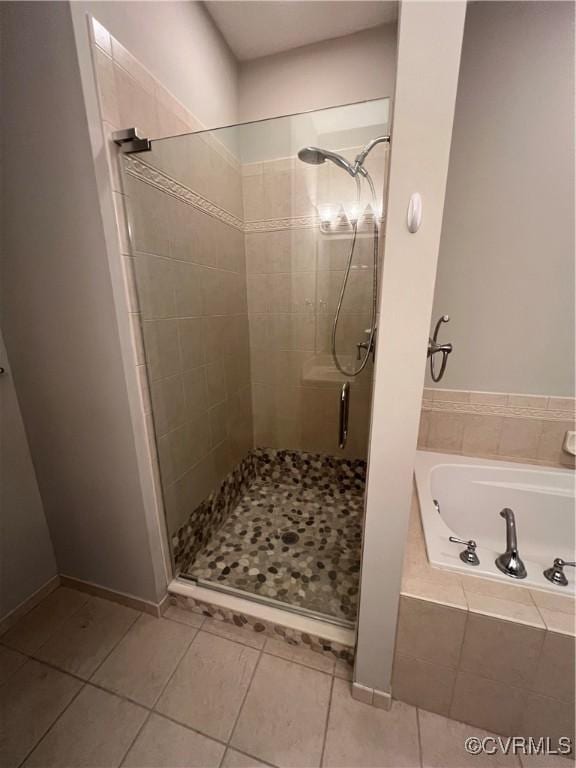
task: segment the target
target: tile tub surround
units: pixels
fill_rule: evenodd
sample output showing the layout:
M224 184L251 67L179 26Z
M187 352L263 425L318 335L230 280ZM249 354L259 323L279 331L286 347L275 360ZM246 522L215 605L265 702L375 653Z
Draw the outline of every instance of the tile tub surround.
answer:
M431 567L427 561L417 499L414 495L401 595L392 687L394 697L437 713L506 735L547 736L574 736L575 601L569 597L531 590L514 584L502 584L472 576L463 576Z
M465 455L533 463L548 466L575 467L575 459L561 450L565 432L576 428L576 399L567 397L551 397L430 388L424 390L418 447L425 449Z
M354 621L356 617L359 583L362 521L366 463L301 452L256 449L223 484L225 488L192 513L174 545L179 569L188 577L211 581L223 586L246 591L348 621ZM284 534L295 534L300 539L293 543L283 541ZM210 534L206 535L208 518Z

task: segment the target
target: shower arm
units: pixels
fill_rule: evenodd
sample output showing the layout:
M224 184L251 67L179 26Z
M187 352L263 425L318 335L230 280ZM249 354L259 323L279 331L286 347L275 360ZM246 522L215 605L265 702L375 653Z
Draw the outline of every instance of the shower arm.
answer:
M355 173L361 172L365 176L363 165L367 157L375 146L381 143L390 143L390 134L385 136L381 136L371 140L357 156L354 162L353 169Z

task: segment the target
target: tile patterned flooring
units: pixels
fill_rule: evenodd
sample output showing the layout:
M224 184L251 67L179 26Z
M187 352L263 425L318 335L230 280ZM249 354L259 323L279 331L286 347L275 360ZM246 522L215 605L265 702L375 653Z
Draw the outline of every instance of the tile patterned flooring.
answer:
M226 522L190 564L185 565L182 570L188 576L260 595L350 622L356 619L358 598L361 543L361 525L364 497L363 488L346 487L334 489L333 484L307 486L275 482L268 478L262 478L252 484Z
M388 713L356 701L350 696L349 667L319 654L171 607L162 620L65 588L58 589L0 638L0 765L4 768L110 768L118 766L137 768L259 768L267 766L298 768L464 768L468 767L568 768L571 763L560 758L520 760L516 757L500 755L471 757L464 752L464 738L486 733L396 701Z

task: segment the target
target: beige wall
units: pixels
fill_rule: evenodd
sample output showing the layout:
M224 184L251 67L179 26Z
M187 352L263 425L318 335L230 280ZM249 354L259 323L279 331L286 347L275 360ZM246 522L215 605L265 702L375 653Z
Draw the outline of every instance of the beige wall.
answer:
M380 327L390 332L378 334L370 445L354 693L360 699L383 707L390 705L390 686L402 568L412 492L412 473L422 396L428 327L432 308L434 284L440 238L465 10L465 2L402 2L400 13L398 62L392 132L390 171L380 305ZM423 201L423 223L418 233L410 234L406 225L406 213L411 194L420 191Z
M3 329L60 573L156 602L160 594L151 554L151 542L145 518L118 328L95 176L69 6L65 3L3 3L2 19L5 32L2 67L2 131L5 144L4 184L9 193L4 197L3 290Z
M54 577L57 573L56 563L26 435L4 344L0 334L0 361L5 371L0 378L0 621Z
M77 13L90 13L151 72L171 93L207 127L216 127L237 122L238 105L237 101L238 73L235 58L201 2L164 0L147 2L118 0L107 2L87 0L75 3Z
M239 118L241 122L317 109L370 99L393 96L396 59L396 23L385 25L346 36L241 63L239 82Z
M442 329L442 340L452 340L454 347L441 388L559 396L574 396L575 303L574 270L574 4L567 2L499 2L468 4L433 316L449 314L453 320Z

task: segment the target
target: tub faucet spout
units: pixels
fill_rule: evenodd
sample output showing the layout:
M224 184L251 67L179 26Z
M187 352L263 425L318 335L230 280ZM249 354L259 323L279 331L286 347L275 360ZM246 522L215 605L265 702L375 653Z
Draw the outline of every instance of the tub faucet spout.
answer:
M495 559L495 563L499 570L510 577L518 579L524 579L527 575L526 569L519 555L518 548L515 518L513 511L509 508L505 508L500 511L500 516L504 518L506 522L506 551Z

